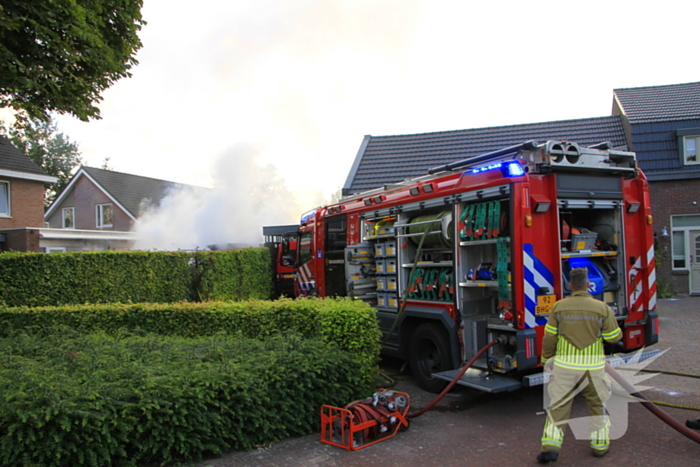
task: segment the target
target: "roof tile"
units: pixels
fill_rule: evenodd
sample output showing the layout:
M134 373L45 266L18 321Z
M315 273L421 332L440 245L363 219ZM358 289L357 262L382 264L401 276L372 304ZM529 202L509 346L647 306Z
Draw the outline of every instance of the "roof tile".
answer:
M542 142L549 140L565 139L587 146L610 140L614 147L622 147L627 145L620 115L585 119L450 131L418 134L369 137L369 141L363 153L357 156L362 158L344 190L349 193L356 193L427 174L428 169L466 159L531 140Z
M631 123L637 123L696 119L700 117L700 82L671 85L616 89L614 93L622 107L624 113Z

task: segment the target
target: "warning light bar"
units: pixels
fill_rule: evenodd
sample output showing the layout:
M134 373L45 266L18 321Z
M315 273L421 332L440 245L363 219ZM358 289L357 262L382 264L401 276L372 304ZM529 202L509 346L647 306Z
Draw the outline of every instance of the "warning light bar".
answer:
M485 166L475 168L470 171L470 173L475 174L486 172L494 170L500 170L504 177L517 177L525 175L525 170L519 162L515 161L511 161L509 162L501 162L492 164Z

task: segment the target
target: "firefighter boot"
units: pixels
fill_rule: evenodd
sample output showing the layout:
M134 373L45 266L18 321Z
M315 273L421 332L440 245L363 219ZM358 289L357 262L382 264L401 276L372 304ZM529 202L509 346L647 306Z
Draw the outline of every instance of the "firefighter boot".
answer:
M700 430L700 419L695 419L697 420L687 420L686 422L686 426L693 429Z
M557 462L558 456L558 452L552 451L544 451L537 455L537 460L539 463L546 464L550 462Z

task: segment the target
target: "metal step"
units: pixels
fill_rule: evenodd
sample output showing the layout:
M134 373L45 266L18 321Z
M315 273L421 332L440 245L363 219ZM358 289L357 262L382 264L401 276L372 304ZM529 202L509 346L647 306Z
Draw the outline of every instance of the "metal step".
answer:
M491 393L510 392L521 388L522 384L517 380L509 376L469 368L457 382L457 384ZM447 381L452 381L461 370L457 369L433 374L433 377Z
M606 357L607 363L615 368L644 361L658 357L661 351L653 349L655 350L644 350L631 353L611 356ZM523 386L528 387L536 386L545 384L549 382L549 373L545 372L524 376L522 380Z

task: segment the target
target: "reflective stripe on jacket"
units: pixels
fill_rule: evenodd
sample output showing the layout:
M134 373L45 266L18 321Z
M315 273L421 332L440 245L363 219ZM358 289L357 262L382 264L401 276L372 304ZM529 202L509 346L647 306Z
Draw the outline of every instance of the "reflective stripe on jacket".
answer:
M605 361L603 346L603 340L612 343L618 342L623 336L611 308L603 302L595 299L586 292L574 292L571 297L559 301L553 307L546 325L541 358L542 364L554 356L554 365L565 368L580 370L604 369Z

